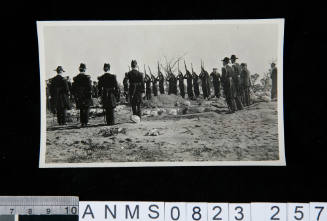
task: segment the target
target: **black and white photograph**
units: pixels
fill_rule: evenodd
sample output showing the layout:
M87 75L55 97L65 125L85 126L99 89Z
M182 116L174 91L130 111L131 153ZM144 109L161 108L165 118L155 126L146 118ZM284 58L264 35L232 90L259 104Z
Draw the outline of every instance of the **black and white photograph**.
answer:
M283 106L283 55L284 19L256 19L251 20L212 20L110 21L37 21L37 28L39 52L41 109L41 131L39 167L134 167L175 166L242 166L251 165L274 166L285 166Z

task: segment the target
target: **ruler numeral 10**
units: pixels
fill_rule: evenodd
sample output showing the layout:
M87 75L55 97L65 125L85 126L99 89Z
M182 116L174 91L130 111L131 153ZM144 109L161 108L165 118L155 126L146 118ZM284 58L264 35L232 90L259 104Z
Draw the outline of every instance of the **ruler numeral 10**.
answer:
M65 208L66 214L69 215L77 215L78 213L78 208L74 206L70 207L68 206L66 207Z
M327 203L195 203L173 202L113 202L80 202L79 207L79 220L82 221L327 221ZM70 210L74 207L66 209L69 214L78 214Z

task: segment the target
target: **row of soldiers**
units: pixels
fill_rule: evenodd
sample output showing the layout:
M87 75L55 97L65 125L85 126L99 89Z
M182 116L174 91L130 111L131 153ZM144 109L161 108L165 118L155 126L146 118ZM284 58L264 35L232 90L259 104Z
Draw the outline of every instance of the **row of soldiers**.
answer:
M209 75L201 63L201 71L199 75L197 75L192 66L192 75L184 62L186 72L184 76L180 70L178 66L178 74L175 76L171 68L172 67L168 67L166 76L161 72L159 62L158 65L158 75L154 76L149 68L150 75L147 74L145 67L144 68L145 95L146 100L150 100L152 96L158 96L158 94L165 94L165 82L168 82L167 94L178 94L177 88L179 87L179 95L185 98L185 89L184 80L187 79L187 94L189 99L193 99L198 98L200 94L199 83L199 78L202 83L203 96L205 99L209 99L211 94L210 81L210 76L212 79L212 84L214 87L216 97L219 98L221 94L221 75L217 72L217 68L213 68L213 72ZM128 98L129 85L128 84L128 73L126 73L123 82L126 99Z
M222 60L223 64L222 70L222 74L218 73L216 68L213 68L212 74L207 73L201 61L201 71L198 76L194 70L192 65L191 73L188 69L184 60L185 72L184 76L180 70L178 64L178 74L175 76L170 66L167 69L167 74L165 78L160 69L159 62L158 65L158 75L156 78L152 73L149 67L150 77L146 72L145 66L144 68L144 72L145 92L147 100L151 99L152 94L157 97L158 93L158 82L159 84L159 90L160 94L165 94L165 90L164 85L166 80L168 83L168 94L173 94L177 95L177 82L179 89L179 93L184 99L186 93L191 100L198 98L200 94L199 79L201 83L204 99L209 99L211 95L211 89L210 85L212 84L214 88L214 94L218 99L221 95L221 88L223 88L225 99L226 97L226 102L231 112L234 112L238 110L242 110L244 106L249 106L251 102L250 99L250 90L251 84L250 77L250 73L247 68L247 64L245 63L238 64L235 60L239 59L234 54L230 58L226 57ZM128 98L129 85L128 84L128 73L126 73L123 82L126 99ZM184 78L187 82L187 91L185 92ZM231 61L231 67L229 64Z

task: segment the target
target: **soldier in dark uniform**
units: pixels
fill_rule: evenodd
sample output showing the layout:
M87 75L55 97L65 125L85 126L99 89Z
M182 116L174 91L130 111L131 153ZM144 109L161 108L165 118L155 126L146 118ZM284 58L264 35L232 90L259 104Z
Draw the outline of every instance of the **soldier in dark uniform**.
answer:
M194 99L193 88L192 78L192 74L189 72L185 63L186 62L184 62L186 74L185 74L184 78L187 79L187 90L188 98L192 100Z
M192 68L192 75L194 90L195 97L198 98L200 94L199 88L199 84L198 82L199 78L197 74L194 72L193 67Z
M129 88L128 79L128 73L125 73L125 76L123 80L124 93L126 100L127 103L128 101L128 92Z
M70 103L69 98L70 93L67 81L61 74L65 72L61 66L58 66L56 70L55 71L57 72L57 76L51 79L50 91L50 95L53 103L56 110L57 116L57 120L59 125L65 125L66 123L66 110L71 108L70 107Z
M165 80L163 75L161 71L160 72L160 67L158 62L158 72L159 88L160 94L165 94L164 85L164 80Z
M150 100L151 98L151 83L152 81L150 77L148 77L150 76L146 74L146 70L144 74L145 75L144 80L144 81L146 85L146 100Z
M173 71L169 70L168 77L167 79L169 83L169 89L168 94L173 94L177 95L177 80L175 76L172 72Z
M221 94L220 92L221 88L221 83L220 79L221 77L219 73L217 72L217 68L213 68L213 72L210 75L212 79L212 81L214 88L215 96L218 98L220 98Z
M250 95L250 90L251 84L250 77L250 73L247 68L247 64L245 63L241 63L241 81L243 93L243 102L244 106L249 106L251 104Z
M159 77L155 77L155 76L151 74L152 84L152 88L153 94L154 96L158 96L158 83L157 83L159 79L157 78Z
M85 74L86 66L85 64L81 63L79 67L79 69L80 73L76 76L73 78L72 91L73 91L76 103L76 108L81 110L80 111L80 121L82 126L86 126L88 124L89 110L89 109L92 104L92 97L91 99L92 93L92 85L91 81L90 76Z
M103 75L98 78L99 82L98 84L99 92L104 110L105 110L105 114L106 120L107 125L115 125L114 108L116 107L117 99L119 95L118 85L117 81L116 76L108 72L110 69L110 64L106 63L105 63L103 68L105 72Z
M271 95L271 99L276 99L277 97L277 75L278 71L277 73L277 68L275 63L272 63L271 66L271 76L272 82Z
M178 86L179 86L180 96L181 94L182 98L185 98L185 90L184 81L184 77L181 71L178 70L179 74L178 72L177 79L179 83Z
M129 86L129 90L130 102L132 106L133 115L138 115L141 119L141 107L140 107L145 90L144 85L144 81L142 73L141 73L136 69L137 67L137 62L134 60L132 60L131 65L132 69L129 73L128 71Z
M236 105L238 110L242 110L243 108L242 100L243 96L243 92L241 84L241 76L240 78L241 69L240 65L236 62L236 59L238 59L234 54L233 56L232 54L231 59L233 74L233 79L236 90L237 95L235 99Z
M235 112L236 110L236 102L235 104L236 91L233 79L233 72L232 68L228 65L229 61L229 59L230 58L226 57L221 61L223 61L222 74L222 84L226 101L226 102L231 113Z
M210 90L209 75L207 71L206 72L202 66L201 68L201 72L199 76L199 79L200 77L202 83L202 87L203 95L204 99L206 99L210 98Z

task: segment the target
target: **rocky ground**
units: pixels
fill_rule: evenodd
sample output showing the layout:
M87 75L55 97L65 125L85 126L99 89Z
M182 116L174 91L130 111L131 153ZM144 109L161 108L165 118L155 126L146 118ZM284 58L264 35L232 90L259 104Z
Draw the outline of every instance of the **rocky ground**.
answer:
M48 113L47 118L46 163L79 163L112 162L147 162L170 161L254 161L277 160L279 156L277 120L277 101L259 102L230 115L223 99L212 99L208 101L201 100L189 102L178 97L165 95L150 102L146 102L141 123L134 123L130 121L131 113L130 107L126 105L119 105L116 111L116 126L105 126L101 110L93 110L89 127L81 128L75 117L76 111L70 111L74 119L65 126L58 126Z

